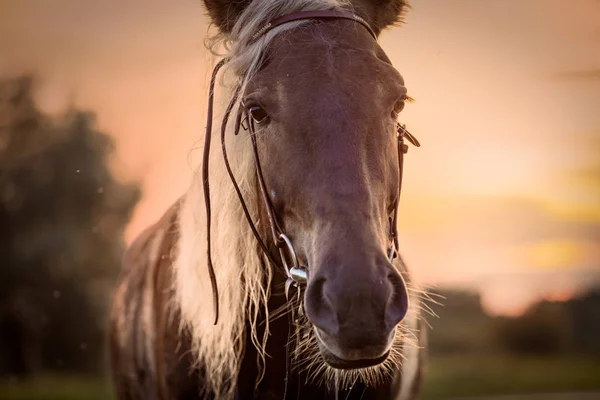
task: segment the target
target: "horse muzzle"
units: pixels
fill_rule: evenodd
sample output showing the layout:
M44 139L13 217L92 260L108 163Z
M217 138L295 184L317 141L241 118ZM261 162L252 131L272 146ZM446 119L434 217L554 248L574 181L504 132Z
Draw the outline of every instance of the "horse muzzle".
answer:
M306 315L313 326L324 360L332 367L342 369L362 368L379 364L386 360L394 340L397 326L406 315L408 308L408 296L405 284L400 274L384 255L359 257L355 252L355 257L341 265L323 265L315 270L308 282L304 298Z

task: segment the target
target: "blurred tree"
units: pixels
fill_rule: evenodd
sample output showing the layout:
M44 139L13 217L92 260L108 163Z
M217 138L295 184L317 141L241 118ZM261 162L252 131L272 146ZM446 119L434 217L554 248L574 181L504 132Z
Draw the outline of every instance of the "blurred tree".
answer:
M71 109L63 117L49 117L37 109L33 96L33 79L27 76L14 79L0 79L0 373L24 376L42 369L60 369L95 370L102 365L103 329L106 324L108 296L118 271L123 247L123 231L140 196L139 187L118 182L108 169L108 159L113 149L113 143L107 135L94 129L94 114Z
M441 318L428 318L433 328L429 333L429 350L433 355L448 354L508 354L518 356L571 354L569 355L600 356L600 312L600 287L593 287L589 291L580 293L567 301L553 301L541 300L531 306L524 314L517 317L489 316L482 310L480 295L473 292L447 289L435 291L442 296L442 306L435 306L434 310Z
M432 327L429 337L428 346L432 354L453 354L482 353L489 352L491 345L491 326L492 318L485 313L482 307L480 294L475 292L452 289L441 289L434 292L441 296L439 300L442 306L432 305L434 311L440 318L428 318Z
M565 306L571 322L573 343L573 350L582 354L599 356L600 354L600 315L600 288L593 288L589 292L581 294L573 298L566 302Z
M495 331L497 341L505 351L518 355L549 355L569 352L572 348L572 328L570 318L564 302L558 302L540 301L532 306L521 316L513 318L505 317L500 317L495 320Z

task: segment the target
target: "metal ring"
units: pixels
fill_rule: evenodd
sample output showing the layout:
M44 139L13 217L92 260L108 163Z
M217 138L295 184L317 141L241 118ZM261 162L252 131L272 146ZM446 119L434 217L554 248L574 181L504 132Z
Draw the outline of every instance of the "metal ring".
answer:
M389 262L392 263L397 253L397 250L394 241L392 241L388 255Z
M388 255L389 262L392 262L394 258L395 250L394 246L393 245L390 249L390 251Z
M299 266L298 259L292 244L290 240L284 233L280 233L279 238L284 241L292 258L293 263L292 268ZM286 271L287 277L292 278L291 272L289 267L287 263L283 248L278 248L281 256L282 262Z

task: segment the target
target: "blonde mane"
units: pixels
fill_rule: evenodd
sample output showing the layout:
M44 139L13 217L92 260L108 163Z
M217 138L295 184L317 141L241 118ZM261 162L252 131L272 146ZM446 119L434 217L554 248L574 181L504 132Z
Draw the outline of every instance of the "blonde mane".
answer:
M181 329L190 333L193 354L202 371L206 391L214 393L216 399L232 398L244 350L246 321L250 322L252 342L258 351L260 367L264 369L266 340L269 334L267 302L271 291L272 267L260 250L243 214L240 203L227 174L218 143L213 142L210 163L212 218L212 254L219 291L220 315L218 324L214 327L213 295L207 269L207 239L205 209L202 185L198 168L192 183L183 200L179 218L180 234L174 259L174 304L181 317ZM230 35L220 33L207 42L212 52L229 58L227 75L233 80L224 79L222 86L225 90L223 103L227 103L234 87L243 88L256 71L264 51L274 36L283 31L291 29L305 22L290 23L272 30L254 42L249 41L253 34L273 18L295 11L329 9L351 9L349 0L273 0L268 1L253 1L238 19ZM227 133L227 144L233 170L250 212L260 231L267 231L259 223L259 206L251 144L248 136ZM268 319L263 337L258 337L256 327L259 314ZM214 126L219 130L221 116L216 116ZM232 109L234 116L239 104ZM233 129L233 120L228 129Z

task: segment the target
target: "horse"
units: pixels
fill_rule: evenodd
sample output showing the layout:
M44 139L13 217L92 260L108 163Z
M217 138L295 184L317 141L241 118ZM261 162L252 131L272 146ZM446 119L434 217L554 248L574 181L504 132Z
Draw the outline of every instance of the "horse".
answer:
M408 4L400 0L204 0L205 11L219 32L207 42L212 52L225 52L223 60L216 65L211 78L203 161L187 190L156 223L140 234L124 255L121 275L112 300L109 333L110 366L117 399L414 399L420 391L426 356L426 331L422 315L424 292L413 282L398 249L397 218L404 155L408 142L419 144L397 119L409 98L403 79L376 40L384 29L402 23ZM219 147L212 140L216 87L223 88L220 152L210 150Z

